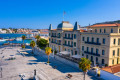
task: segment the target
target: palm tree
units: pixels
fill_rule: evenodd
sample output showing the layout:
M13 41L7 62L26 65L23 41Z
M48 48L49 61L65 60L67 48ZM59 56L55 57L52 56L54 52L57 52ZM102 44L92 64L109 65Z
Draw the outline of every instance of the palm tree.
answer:
M85 75L88 69L89 70L90 70L91 62L89 59L85 58L81 58L81 60L79 64L79 68L82 69L82 70L84 74L84 80L85 80Z
M30 45L32 48L32 52L33 54L33 49L35 46L35 41L32 40L30 43Z
M39 34L38 36L37 34L36 39L39 40L40 38Z
M24 34L22 37L23 43L24 45L24 39L25 41L26 37Z
M52 49L50 47L46 47L45 50L46 55L48 55L48 62L46 63L49 63L49 55L52 53Z

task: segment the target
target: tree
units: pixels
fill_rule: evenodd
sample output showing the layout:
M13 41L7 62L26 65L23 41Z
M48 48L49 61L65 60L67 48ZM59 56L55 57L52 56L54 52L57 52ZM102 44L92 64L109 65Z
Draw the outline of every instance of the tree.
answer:
M49 63L49 55L52 53L52 49L50 47L46 47L45 50L46 55L48 55L48 62L46 63Z
M24 43L25 38L26 40L26 36L24 35L22 35L23 45Z
M37 34L36 39L39 40L40 38L39 34L38 36Z
M32 46L32 52L33 54L33 49L35 46L35 42L32 40L30 43L31 48Z
M90 70L91 62L89 59L85 58L81 58L81 60L79 64L79 68L82 69L82 70L84 74L84 80L85 80L85 75L88 69L89 70Z
M41 39L37 40L37 45L42 49L43 49L48 45L48 41L44 39L40 38Z

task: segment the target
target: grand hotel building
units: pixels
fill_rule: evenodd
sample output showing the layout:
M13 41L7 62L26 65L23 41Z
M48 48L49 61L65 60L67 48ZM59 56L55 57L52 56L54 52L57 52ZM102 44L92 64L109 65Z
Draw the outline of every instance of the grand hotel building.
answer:
M86 27L87 29L87 31L86 31L79 27L79 24L76 22L74 26L68 22L66 21L64 21L58 25L57 28L58 29L52 29L52 25L50 25L49 30L49 45L53 50L57 50L59 52L63 51L67 51L70 52L70 56L75 55L79 55L86 58L90 59L94 64L98 64L103 65L108 64L106 65L111 66L116 64L120 64L120 24L99 24L93 25Z

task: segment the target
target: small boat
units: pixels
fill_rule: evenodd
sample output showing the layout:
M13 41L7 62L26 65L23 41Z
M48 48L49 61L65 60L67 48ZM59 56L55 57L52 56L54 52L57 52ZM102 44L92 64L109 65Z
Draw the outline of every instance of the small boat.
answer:
M13 41L15 39L9 39L9 41Z
M21 36L20 38L16 38L17 41L22 41L22 40Z
M0 41L7 41L4 39L0 39Z

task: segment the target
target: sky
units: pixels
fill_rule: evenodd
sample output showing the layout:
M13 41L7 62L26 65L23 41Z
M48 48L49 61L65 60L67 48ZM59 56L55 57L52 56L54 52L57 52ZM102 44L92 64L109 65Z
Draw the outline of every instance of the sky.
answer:
M82 26L88 26L89 24L93 25L92 24L101 22L108 21L120 20L120 0L0 0L0 28L11 28L9 27L16 28L22 28L39 29L45 29L49 28L49 26L51 23L54 29L57 28L57 25L62 22L63 18L63 13L65 10L66 14L64 16L64 21L68 21L72 24L74 25L76 21Z

